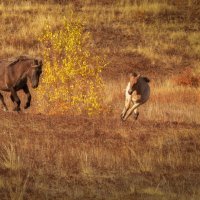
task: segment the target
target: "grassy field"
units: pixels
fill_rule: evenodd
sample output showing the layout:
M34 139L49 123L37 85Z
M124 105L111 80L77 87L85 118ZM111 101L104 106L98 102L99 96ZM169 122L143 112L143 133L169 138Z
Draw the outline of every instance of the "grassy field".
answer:
M28 111L19 113L7 113L0 111L1 144L0 149L0 199L10 199L14 200L31 199L113 199L182 200L191 199L198 200L200 195L200 70L200 6L196 0L180 1L155 0L149 1L133 1L129 0L111 1L106 0L102 1L89 0L85 1L20 1L0 1L0 58L4 58L26 54L34 56L42 55L39 39L47 24L58 30L64 18L78 17L84 20L85 33L90 32L93 39L89 45L93 54L105 58L107 65L102 74L105 87L102 92L103 100L103 112L96 116L90 117L84 114L78 116L70 112L63 115L46 115L37 112L36 93L32 89L33 99L32 107ZM150 78L151 98L145 105L140 108L140 115L138 121L134 121L131 116L124 124L120 120L120 114L124 105L124 92L128 79L128 73L135 71ZM5 94L10 110L12 106L7 94ZM23 104L24 102L23 96L20 92Z

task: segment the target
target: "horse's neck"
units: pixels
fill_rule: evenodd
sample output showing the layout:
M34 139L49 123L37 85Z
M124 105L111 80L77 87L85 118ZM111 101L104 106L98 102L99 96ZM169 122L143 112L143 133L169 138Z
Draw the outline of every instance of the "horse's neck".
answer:
M9 69L10 67L9 72L10 70L13 71L20 71L19 75L21 76L19 77L25 77L27 75L29 68L30 70L31 63L20 63L20 61L17 61L19 62L18 64L16 61L16 63L9 65ZM25 61L21 61L22 62L27 62ZM23 65L23 67L21 66L19 65Z
M126 88L126 92L127 94L130 87L130 82L129 81Z

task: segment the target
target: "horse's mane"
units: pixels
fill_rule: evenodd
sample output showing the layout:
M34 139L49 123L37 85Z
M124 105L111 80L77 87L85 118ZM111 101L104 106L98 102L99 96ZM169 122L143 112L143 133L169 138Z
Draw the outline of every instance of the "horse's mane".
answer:
M146 77L142 77L148 84L150 81L150 79Z
M9 66L13 66L14 65L20 61L24 61L34 59L28 56L22 55L23 56L14 57L6 59L1 60L1 62L8 62L9 64Z

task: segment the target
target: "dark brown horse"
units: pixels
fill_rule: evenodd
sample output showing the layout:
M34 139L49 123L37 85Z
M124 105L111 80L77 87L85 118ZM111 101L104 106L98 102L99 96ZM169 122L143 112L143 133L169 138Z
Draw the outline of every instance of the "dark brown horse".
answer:
M9 92L11 93L10 97L14 104L15 104L14 111L19 111L20 109L20 104L21 102L17 94L17 91L22 90L24 91L27 96L27 100L26 104L24 108L26 109L31 106L30 105L31 100L31 96L30 92L28 88L27 81L28 80L30 81L33 88L34 88L38 87L39 81L40 76L42 72L42 61L41 59L37 59L26 56L21 56L19 57L5 60L1 60L0 63L0 90L4 91ZM8 110L6 105L4 101L3 95L0 93L0 102L1 100L3 106L3 110L6 111Z

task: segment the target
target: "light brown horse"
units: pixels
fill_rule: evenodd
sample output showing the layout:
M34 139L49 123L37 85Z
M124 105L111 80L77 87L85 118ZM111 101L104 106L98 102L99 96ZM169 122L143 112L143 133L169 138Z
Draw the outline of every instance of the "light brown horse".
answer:
M37 59L26 56L20 56L20 57L3 60L0 61L0 90L4 91L9 92L11 93L10 97L14 104L15 104L14 111L19 111L20 109L20 104L21 102L17 94L17 91L22 90L24 91L27 96L27 100L26 104L24 108L26 109L31 106L30 105L31 100L31 96L30 92L28 88L27 81L28 80L30 81L33 88L34 88L38 87L39 81L40 76L42 72L42 61L41 59ZM5 111L9 110L8 109L6 105L2 94L0 92L0 99L2 103L4 112Z
M124 122L133 112L134 114L134 118L137 119L139 114L139 113L137 110L138 107L143 104L149 99L150 93L150 88L148 83L151 81L146 77L143 77L135 73L131 73L129 82L126 88L125 97L125 106L121 114L121 118ZM130 109L131 102L133 105Z

